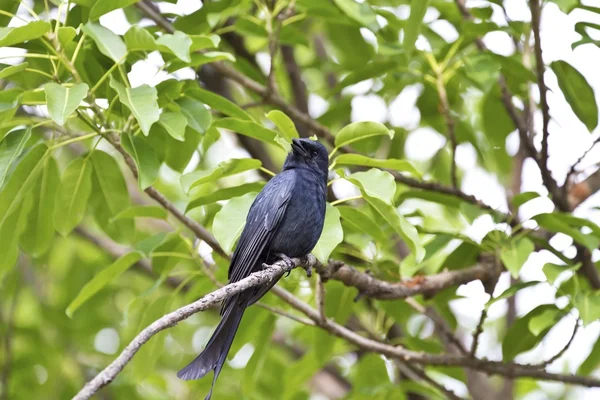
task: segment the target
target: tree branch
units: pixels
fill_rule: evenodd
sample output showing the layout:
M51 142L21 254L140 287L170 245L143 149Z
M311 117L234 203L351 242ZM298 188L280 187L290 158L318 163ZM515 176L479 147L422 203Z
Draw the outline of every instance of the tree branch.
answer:
M112 382L131 360L139 350L151 337L164 330L174 326L194 314L205 310L243 291L269 282L281 276L285 273L301 265L310 265L315 262L314 256L301 259L292 259L293 263L288 264L282 260L266 267L263 271L256 272L237 282L229 284L206 295L200 299L163 316L155 321L140 332L124 349L115 360L89 382L74 396L72 400L81 400L88 399L103 387Z
M547 87L545 83L544 72L545 68L542 53L540 33L541 9L540 0L529 0L532 18L532 30L534 35L535 45L534 50L536 61L537 83L540 94L540 102L543 119L543 123L541 149L540 159L541 167L548 169L548 148L549 126L550 117L547 99Z

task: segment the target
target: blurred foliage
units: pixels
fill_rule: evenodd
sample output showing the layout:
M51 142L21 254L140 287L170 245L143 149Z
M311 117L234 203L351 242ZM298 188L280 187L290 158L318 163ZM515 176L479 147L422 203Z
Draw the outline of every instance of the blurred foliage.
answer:
M233 84L225 91L208 90L217 78L206 77L214 63L223 63L248 78L267 86L269 71L260 68L254 54L268 55L270 40L289 47L298 66L291 66L278 51L274 60L275 87L286 103L302 109L290 68L298 69L312 101L326 102L326 110L315 119L336 135L329 142L334 193L353 198L329 203L326 227L314 254L321 260L337 258L388 281L471 267L484 252L497 256L514 278L535 248L531 230L513 235L500 214L473 204L462 196L399 183L389 171L415 182L428 181L450 187L453 158L448 118L454 121L456 145L466 144L475 152L477 167L490 173L503 186L509 187L518 164L505 145L515 126L502 101L498 80L501 73L518 104L526 104L536 77L525 41L532 37L530 22L512 21L500 26L491 15L503 12L503 0L483 1L470 10L474 19L464 19L453 0L296 0L208 0L196 11L184 16L166 14L176 31L171 34L148 22L135 0L24 1L0 0L0 47L20 49L19 57L1 57L0 74L0 299L2 347L0 361L6 377L0 384L5 399L69 399L146 325L166 313L215 289L208 270L225 283L227 262L196 243L184 226L141 193L152 186L212 233L227 252L232 250L250 205L268 175L265 159L280 167L292 138L308 131L246 85ZM247 311L216 389L214 398L301 399L322 391L314 375L326 366L340 380L344 399L446 398L430 382L408 378L397 365L374 354L364 354L332 335L254 306ZM198 315L152 339L102 395L104 399L196 399L208 391L211 379L189 382L178 381L174 373L200 351L219 318L215 309ZM538 306L506 328L502 318L485 324L496 336L505 361L538 345L557 322L576 309L585 325L600 318L600 297L576 271L581 265L562 257L563 264L546 264L544 285L554 285L567 304ZM353 301L357 291L330 280L325 301L327 316L364 334L402 344L408 349L437 353L444 350L429 321L402 301ZM599 123L594 92L581 73L563 60L549 66L574 113L591 132ZM388 108L404 91L417 90L418 125L394 126L391 114L381 122L350 121L357 95L376 96ZM590 251L599 248L600 227L589 221L554 211L533 218L546 232L565 234ZM404 143L418 128L431 128L447 142L428 161L407 162ZM132 67L157 51L163 61L159 71L169 74L161 83L131 87ZM507 34L519 45L510 57L476 49L474 41L492 31ZM458 297L454 289L416 300L435 309L454 330L459 322L447 304ZM279 284L314 305L314 282L295 272ZM478 217L490 214L498 224L480 243L464 235ZM123 36L115 33L98 22L103 15L120 8L131 26ZM426 367L429 376L466 383L466 374L459 368ZM592 21L577 23L576 30L583 37L572 46L600 46L589 32L600 27ZM578 372L589 375L600 367L598 342ZM566 14L579 7L598 14L600 9L573 1L553 0ZM542 387L530 379L518 382L514 396L521 398ZM120 144L138 169L137 181L111 142ZM546 193L523 193L511 199L514 209ZM261 145L260 157L250 159L242 149L248 140ZM517 284L485 305L509 298L532 283ZM263 303L294 314L284 302L269 294ZM112 252L89 240L89 233L111 241ZM199 79L182 79L197 70ZM150 262L150 271L135 263Z

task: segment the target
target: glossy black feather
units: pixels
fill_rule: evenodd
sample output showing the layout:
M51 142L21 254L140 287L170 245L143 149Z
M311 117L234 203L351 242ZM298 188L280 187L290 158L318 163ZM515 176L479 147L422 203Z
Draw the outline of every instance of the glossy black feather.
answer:
M243 231L239 239L229 267L229 282L236 282L261 269L263 264L276 261L278 254L284 254L290 257L301 257L307 255L315 246L322 232L325 214L328 157L326 149L317 142L306 139L295 139L292 152L288 155L282 172L269 181L256 198L249 211ZM245 308L259 300L278 280L274 280L267 285L250 289L235 296L224 302L221 312L222 318L203 352L187 366L178 373L178 377L186 380L199 379L214 369L213 386L224 363L243 315ZM205 400L211 399L212 388Z

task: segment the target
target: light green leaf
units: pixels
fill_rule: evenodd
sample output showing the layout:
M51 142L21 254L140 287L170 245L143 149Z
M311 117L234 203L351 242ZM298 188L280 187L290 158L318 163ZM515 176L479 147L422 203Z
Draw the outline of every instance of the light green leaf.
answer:
M181 112L187 120L189 127L202 134L206 132L210 125L212 120L210 112L202 102L190 97L184 97L176 102L180 108Z
M135 252L129 253L119 258L109 266L101 271L83 287L75 298L69 305L66 310L67 317L71 318L76 310L98 292L132 266L143 258L143 254L137 251Z
M92 22L98 20L101 16L106 14L114 10L127 7L128 6L138 2L140 0L101 0L95 2L90 11L89 18Z
M227 116L243 120L253 121L253 118L244 110L236 104L224 97L212 92L200 88L196 88L195 90L191 91L190 96L195 98L214 109L219 111Z
M8 47L42 37L51 30L51 26L48 22L42 21L35 21L19 27L0 27L0 47Z
M142 191L152 185L157 181L160 167L160 163L153 147L143 138L136 136L126 135L122 135L122 146L131 156L135 161L138 171L138 182L139 186Z
M554 285L559 276L564 272L571 271L576 271L581 267L581 263L576 264L575 266L559 265L551 263L546 263L543 267L543 272L547 279L550 284Z
M12 66L8 66L0 70L0 79L4 79L12 75L22 71L26 69L29 65L27 61L18 65Z
M96 44L100 52L111 59L116 63L122 63L127 55L127 48L121 37L113 33L113 32L99 24L89 22L82 27L84 33L86 33Z
M394 178L390 173L373 168L367 171L356 172L348 176L347 179L348 180L363 190L367 196L374 197L379 199L390 205L393 203L393 199L396 189L396 184Z
M347 206L336 206L336 207L340 213L342 220L351 225L357 230L365 233L380 242L384 242L388 239L379 226L375 222L372 217L359 209Z
M228 201L214 217L213 226L213 233L218 242L227 253L231 252L244 227L247 215L251 205L257 195L256 193L248 193L243 196L234 198Z
M92 167L91 163L88 159L78 158L70 163L63 174L56 196L56 205L54 215L54 224L57 231L64 237L74 229L83 219L92 187Z
M1 188L13 167L20 156L22 154L26 144L30 138L32 129L29 127L26 129L13 131L7 134L0 142L0 188Z
M577 242L585 246L592 251L596 249L600 243L598 238L592 235L588 235L581 233L579 229L572 227L557 214L543 213L545 214L538 214L532 218L542 227L552 232L559 232L571 237Z
M64 126L68 116L76 110L82 101L87 95L89 87L84 83L77 84L69 87L53 83L49 83L44 86L49 115L59 126Z
M516 241L511 241L507 247L503 247L500 254L500 258L507 269L515 279L518 278L520 270L531 254L534 251L535 247L529 238L523 238Z
M40 257L48 251L51 245L55 230L54 228L53 217L55 206L56 193L60 182L60 176L58 167L56 161L51 157L47 157L44 162L45 164L40 177L32 192L34 201L33 206L28 216L27 228L21 238L20 243L21 247L30 255L35 258Z
M123 210L120 212L112 218L111 217L111 222L123 219L131 219L141 217L160 219L167 219L168 213L164 208L157 206L134 206Z
M74 28L70 26L63 26L58 29L58 38L59 42L63 47L63 48L69 45L77 35L77 30Z
M149 52L153 51L158 50L158 46L153 35L145 29L134 25L125 33L124 38L125 43L127 48L130 52L141 51L145 51Z
M395 170L403 172L407 172L421 179L421 175L409 161L391 158L389 159L376 159L358 154L344 154L335 158L331 165L331 169L338 167L352 165L356 165L389 169Z
M385 125L375 122L354 122L341 129L335 138L335 146L339 148L353 143L362 140L372 137L386 135L393 139L394 131L389 129Z
M287 115L282 112L278 110L273 110L266 114L266 117L272 121L277 127L280 133L279 137L281 137L288 146L283 146L286 150L290 151L290 146L293 138L299 138L299 135L293 122Z
M265 183L263 182L255 182L253 183L248 183L233 187L218 189L207 194L204 194L192 200L186 208L186 213L195 208L205 205L214 203L218 201L230 199L234 197L238 197L251 192L259 192L264 187Z
M379 28L376 18L376 13L367 2L359 3L353 0L334 0L334 2L342 11L345 14L351 19L368 28L376 32Z
M234 118L222 118L214 122L212 126L218 128L222 128L230 130L237 133L270 143L274 142L277 136L277 132L266 128L252 121L243 120Z
M90 157L93 166L92 187L92 195L90 199L90 204L96 221L101 228L112 238L118 242L130 242L134 235L135 229L133 221L129 219L119 220L111 223L112 217L127 209L131 203L125 180L116 160L108 154L99 150L95 150Z
M192 40L189 36L184 33L180 31L176 31L172 34L164 34L157 39L156 42L159 45L161 50L167 50L183 61L187 63L191 62L190 53L190 48L192 44Z
M185 192L188 193L193 188L201 184L219 179L224 177L233 175L242 172L255 169L260 168L262 164L259 160L247 158L241 159L232 159L221 162L217 167L212 170L204 170L196 171L183 175L180 179L181 184Z
M326 264L332 251L336 248L338 244L342 242L344 235L340 220L340 212L335 207L328 203L327 202L325 220L323 230L319 240L311 253L322 263Z
M536 336L540 335L543 332L555 325L558 318L561 313L560 309L554 308L548 308L530 318L528 322L528 328L531 333Z
M596 292L595 293L589 292L579 292L572 298L572 302L579 311L580 317L583 322L584 326L586 326L595 321L600 320L600 294Z
M513 205L517 208L531 200L540 197L540 194L536 192L522 192L524 193L520 193L513 197L512 201Z
M218 35L213 34L211 35L188 35L192 40L192 45L190 51L194 52L202 49L209 48L217 48L219 45L221 40Z
M566 99L575 114L585 125L591 133L598 125L598 108L593 90L583 75L577 70L565 61L560 60L551 63L551 67L557 78L558 84Z
M411 0L410 14L404 29L404 34L403 45L407 59L410 59L415 46L415 43L420 33L423 20L430 2L429 0Z
M139 124L141 129L145 136L149 135L150 129L154 123L158 121L160 117L160 112L157 101L158 98L156 89L147 85L143 85L135 88L127 88L111 77L110 86L117 92L120 102L128 108L129 108Z
M163 126L170 136L177 140L182 142L185 141L185 131L187 124L187 120L185 116L180 113L170 112L163 112L160 116L159 123Z

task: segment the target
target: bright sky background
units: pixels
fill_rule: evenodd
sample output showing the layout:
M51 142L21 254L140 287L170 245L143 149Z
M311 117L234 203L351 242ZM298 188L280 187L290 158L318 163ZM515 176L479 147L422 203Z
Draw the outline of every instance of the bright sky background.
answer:
M408 87L387 107L384 101L376 95L367 93L373 85L373 81L365 81L345 90L356 95L352 103L352 121L369 120L385 122L413 130L407 139L406 152L408 158L417 161L431 158L446 141L443 136L429 128L419 128L420 115L415 103L421 89L418 85ZM541 35L545 64L558 60L565 60L579 70L595 90L597 101L600 101L600 48L590 44L571 50L571 44L580 38L573 28L577 21L598 21L598 15L578 9L569 15L564 15L554 3L548 3L543 10ZM549 88L548 98L552 119L550 126L549 151L549 167L560 184L570 167L600 134L598 127L591 135L573 113L558 88L557 79L548 68L544 77ZM465 171L462 188L465 192L473 194L488 204L507 211L506 194L494 176L476 167L476 155L470 144L461 144L458 149L457 164ZM488 298L479 282L473 282L458 289L465 299L454 301L452 306L468 339L478 320L481 309ZM600 321L579 330L570 350L548 368L555 372L575 371L588 354L600 331ZM562 320L547 336L544 342L531 351L516 357L519 362L538 362L551 357L568 341L576 318L573 314ZM136 63L129 75L133 87L144 83L155 85L169 76L160 69L163 60L158 53L152 53L146 60ZM541 304L554 302L555 290L546 283L519 292L517 303L519 316ZM544 263L558 261L546 251L531 256L521 272L522 280L543 280L542 267ZM208 153L209 161L215 164L226 158L246 156L243 150L230 151L234 137L225 135ZM546 195L538 169L531 160L527 160L524 169L522 191L537 191ZM505 55L513 54L514 45L506 33L494 32L485 36L484 41L492 51ZM480 340L478 355L493 359L501 359L501 348L490 329L484 332ZM118 10L100 18L101 24L119 34L124 34L130 27L122 11ZM184 15L192 13L201 7L201 0L179 0L177 4L159 3L161 11ZM509 19L529 21L530 15L526 0L505 0ZM523 206L521 216L524 220L538 213L551 211L553 207L549 199L536 199ZM600 212L592 207L600 205L600 194L591 198L577 209L576 215L600 222ZM478 240L494 227L490 217L480 217L466 233ZM456 30L445 21L437 21L431 26L450 42L458 36ZM312 116L319 116L327 109L327 101L311 94L309 108ZM571 240L563 235L557 235L551 242L560 250L567 249L569 257L575 253ZM600 161L600 146L597 146L584 160L581 166L588 169ZM501 301L491 308L488 323L503 316L506 310L506 301ZM600 389L579 389L577 399L600 399ZM519 137L514 131L507 140L508 151L516 152ZM493 21L506 26L506 20L500 8L494 5ZM562 385L543 383L543 387L560 398ZM189 69L180 71L175 76L181 79L193 79L195 73ZM269 61L267 54L259 54L258 59L261 66L267 70ZM20 49L0 49L0 56L20 54ZM459 395L466 393L463 385L456 382L449 382ZM527 400L546 399L547 394L540 392L528 395ZM433 21L439 16L436 10L430 8L425 21ZM508 287L508 276L503 276L496 294ZM394 11L404 19L408 14L408 6L403 6ZM485 1L467 1L467 7L490 5ZM535 120L536 128L541 129L542 117L538 111ZM427 49L426 40L421 37L416 46ZM31 19L22 6L18 14L26 19ZM371 41L372 37L367 31L364 38ZM2 62L19 63L18 58ZM11 27L23 22L12 20ZM593 0L588 0L582 3L592 5ZM597 250L593 260L600 259ZM534 96L538 97L537 88L533 89ZM539 135L535 142L539 147Z

